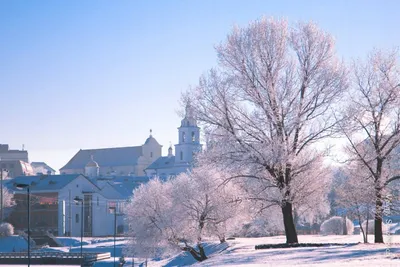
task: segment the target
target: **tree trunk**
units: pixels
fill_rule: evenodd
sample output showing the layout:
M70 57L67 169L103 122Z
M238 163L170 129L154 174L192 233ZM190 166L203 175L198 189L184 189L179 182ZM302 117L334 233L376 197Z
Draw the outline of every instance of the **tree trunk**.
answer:
M295 228L292 211L292 204L288 202L283 203L282 211L285 231L286 237L286 242L287 244L298 243L297 233Z
M193 258L199 262L203 261L207 259L205 252L201 244L198 244L198 247L199 251L196 251L193 247L189 246L184 247L183 249L184 251L188 251L193 257Z
M343 235L348 235L347 224L346 220L347 222L347 216L344 216L343 219Z
M375 243L384 243L383 239L382 224L382 207L383 205L381 197L381 192L379 191L377 191L376 196L376 207L375 212L374 229L374 233Z
M207 259L204 249L201 244L198 244L199 253L201 258L201 262L202 261Z

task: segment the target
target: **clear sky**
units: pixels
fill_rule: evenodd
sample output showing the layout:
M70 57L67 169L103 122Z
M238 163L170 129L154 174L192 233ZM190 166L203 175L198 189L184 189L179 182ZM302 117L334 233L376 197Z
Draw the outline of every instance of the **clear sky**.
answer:
M153 135L163 147L164 155L171 141L174 145L178 138L177 129L181 119L178 115L180 93L196 83L200 75L208 69L216 65L216 56L213 46L223 41L234 25L244 26L249 22L264 16L285 17L291 22L312 20L336 37L338 54L347 60L363 56L374 47L391 48L400 45L400 1L395 0L375 1L333 0L329 1L205 0L168 1L132 0L127 1L75 0L64 1L26 0L0 0L0 72L1 122L0 143L8 144L14 149L21 149L23 143L29 153L30 161L44 161L58 171L79 149L142 145L149 134L149 129L153 129Z

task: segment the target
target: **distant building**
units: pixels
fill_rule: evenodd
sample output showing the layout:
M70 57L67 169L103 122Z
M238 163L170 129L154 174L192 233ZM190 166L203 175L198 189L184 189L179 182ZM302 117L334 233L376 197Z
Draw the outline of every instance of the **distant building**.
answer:
M24 161L20 160L1 160L0 163L1 168L6 170L5 173L7 173L9 178L26 175L34 175L35 172L30 164Z
M6 161L13 161L18 160L26 162L29 162L28 156L28 152L25 150L10 150L8 144L0 144L0 159Z
M5 169L7 173L10 178L23 175L30 175L35 174L29 162L28 156L28 152L24 150L10 150L8 144L0 144L0 165L1 169Z
M190 106L187 106L185 115L178 130L178 138L179 142L175 146L176 155L173 155L172 146L169 147L167 156L157 158L153 163L148 166L145 170L146 175L150 177L157 176L164 178L173 177L192 168L195 154L202 150L202 146L200 143L200 129L197 125L197 123L192 113Z
M113 180L89 179L83 175L79 174L71 174L69 175L48 175L26 176L17 177L11 180L7 180L6 187L13 192L17 204L11 213L7 220L18 230L27 230L27 203L26 190L20 190L16 188L16 184L26 184L30 185L30 193L31 197L30 206L31 210L30 227L32 232L45 231L51 231L54 235L63 236L80 236L82 217L84 228L84 236L109 236L114 234L114 218L113 211L109 207L115 207L118 213L123 213L127 200L131 197L133 189L142 183L148 181L147 177L138 178L134 177L122 177L117 180ZM118 232L121 232L128 227L124 223L122 216L118 216L117 221ZM81 213L81 204L73 201L77 197L83 200L83 216Z
M33 170L35 174L39 175L41 174L54 175L56 171L53 169L48 165L44 162L31 162L31 165Z
M125 175L140 176L144 175L144 169L156 159L161 156L162 147L152 135L151 129L150 131L150 135L142 146L108 148L96 149L80 149L77 153L65 166L60 169L60 174L84 174L87 163L97 165L98 169L98 176L108 176L112 175L125 176Z

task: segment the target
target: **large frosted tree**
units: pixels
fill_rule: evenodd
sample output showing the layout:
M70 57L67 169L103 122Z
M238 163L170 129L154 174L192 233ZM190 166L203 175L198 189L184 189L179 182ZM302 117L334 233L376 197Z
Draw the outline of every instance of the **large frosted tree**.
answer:
M297 200L306 204L307 198L322 191L320 185L324 186L325 172L322 168L323 151L315 149L319 142L333 134L336 122L332 114L342 93L347 87L346 70L335 54L334 42L331 36L311 23L301 23L291 26L284 20L267 19L263 18L243 28L234 28L225 41L216 47L219 65L201 77L198 86L191 88L184 96L185 101L189 99L195 115L212 137L214 160L235 171L235 178L250 179L248 183L254 191L254 199L265 203L265 207L272 205L279 205L282 211L287 243L298 243L293 216L293 207Z
M350 92L347 113L347 120L342 124L342 129L348 141L347 151L349 155L349 160L356 164L364 169L363 183L369 184L373 187L375 202L374 234L376 243L383 243L382 223L383 209L387 186L394 180L399 178L399 174L400 130L400 75L397 51L385 52L376 50L369 54L367 60L355 62L353 67L354 71L354 83Z

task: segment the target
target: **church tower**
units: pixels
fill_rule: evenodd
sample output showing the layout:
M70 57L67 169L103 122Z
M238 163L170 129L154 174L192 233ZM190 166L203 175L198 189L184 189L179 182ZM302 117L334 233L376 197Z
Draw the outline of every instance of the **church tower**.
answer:
M201 151L202 147L200 143L200 129L197 125L197 123L193 115L193 111L189 103L188 105L187 103L185 111L185 117L182 119L180 127L178 128L179 136L179 143L175 145L175 163L186 163L190 164L193 162L194 154Z
M95 161L94 160L93 155L91 155L91 157L90 161L86 164L85 169L85 176L89 177L90 178L98 177L99 175L99 166L97 162Z

